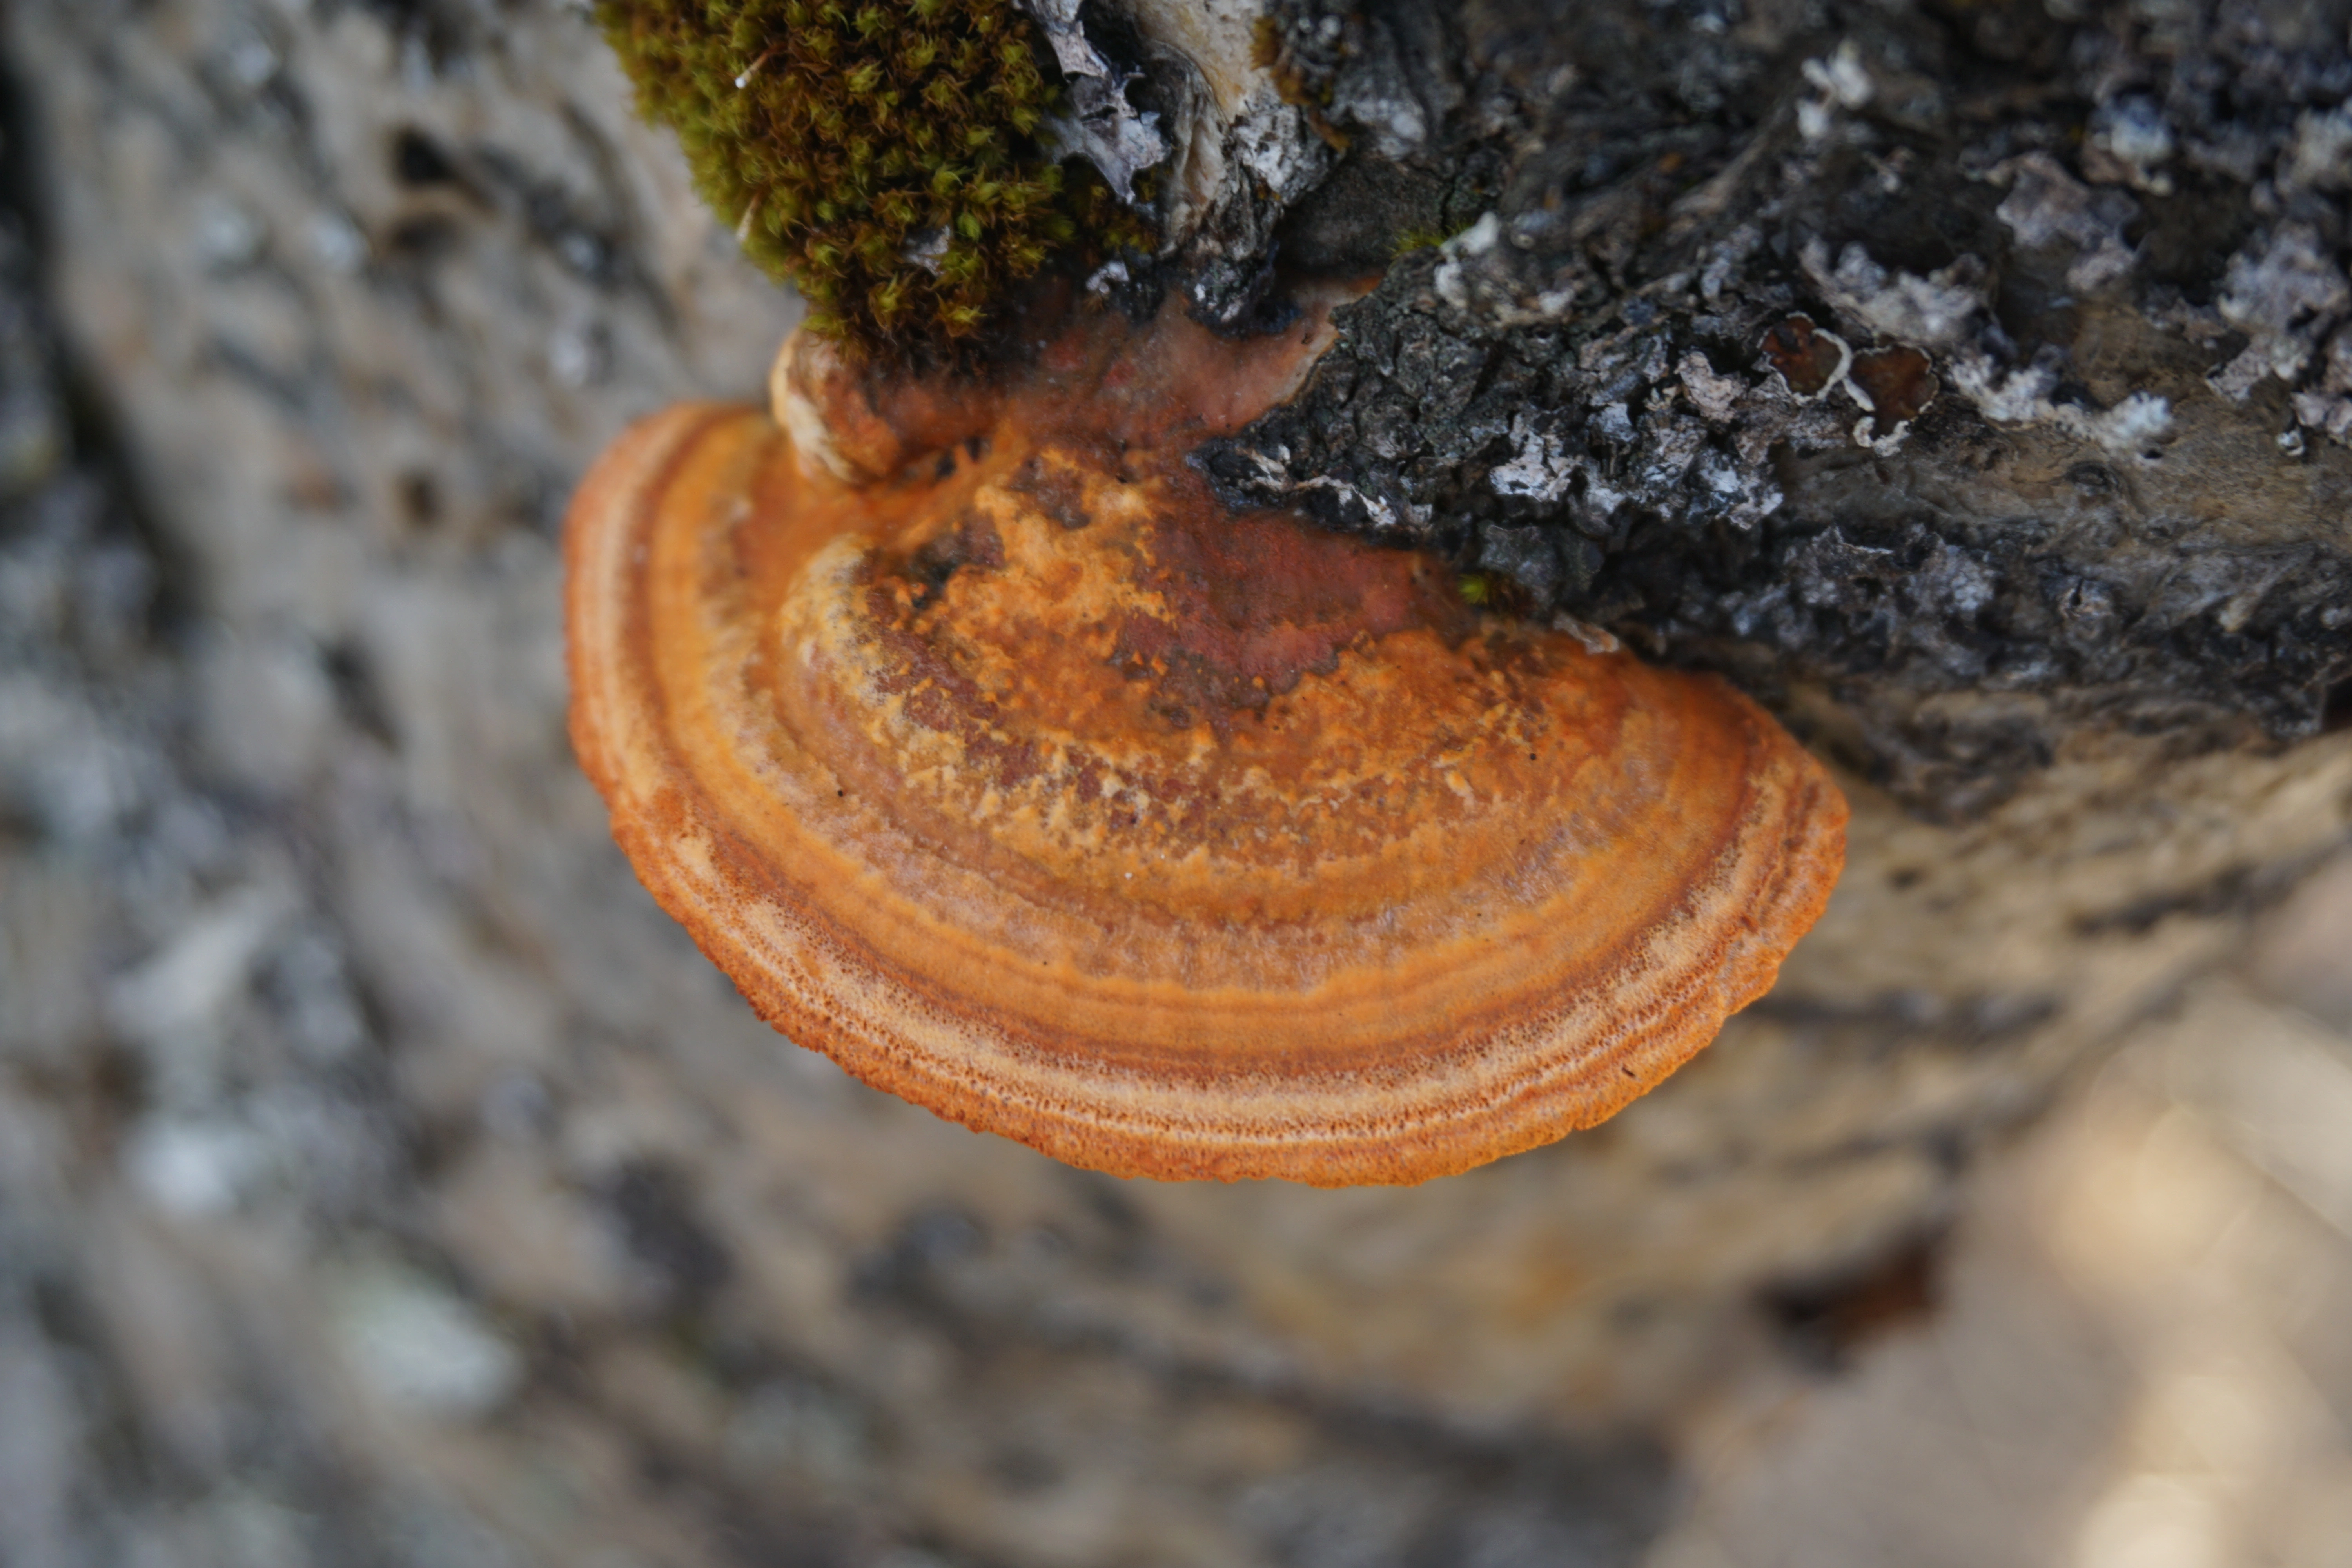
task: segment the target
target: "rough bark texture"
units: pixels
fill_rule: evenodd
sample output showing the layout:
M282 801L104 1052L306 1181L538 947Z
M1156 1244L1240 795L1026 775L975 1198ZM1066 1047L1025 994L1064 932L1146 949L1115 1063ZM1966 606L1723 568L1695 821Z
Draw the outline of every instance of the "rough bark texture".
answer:
M1336 525L1434 546L1663 657L1722 667L1784 704L1819 689L1835 710L1805 727L1914 808L1965 817L2006 795L2085 729L2164 732L2187 750L2315 734L2352 660L2352 288L2343 269L2352 167L2352 70L2344 6L2103 7L2061 22L2038 5L1844 10L1802 5L1496 5L1286 8L1302 81L1368 171L1494 171L1486 214L1438 248L1393 266L1306 395L1210 459L1241 496L1296 500ZM1835 353L1777 369L1766 338L1796 317L1843 334L1854 368L1837 381ZM1312 205L1291 220L1321 239Z
M2033 8L1394 8L1289 16L1302 88L1352 150L1283 231L1293 260L1361 264L1412 229L1459 233L1396 264L1303 401L1207 462L1228 483L1435 544L1663 656L1727 668L1849 772L1857 813L1848 879L1774 993L1666 1089L1592 1135L1416 1191L1169 1187L1091 1179L869 1094L764 1030L635 887L564 746L553 531L570 480L628 417L683 396L752 393L793 312L698 210L578 12L549 5L23 1L8 9L10 198L39 225L6 252L0 407L0 1322L62 1438L8 1473L47 1510L31 1563L1605 1563L1633 1561L1669 1511L1679 1446L1808 1343L1792 1337L1941 1232L1966 1170L2346 838L2352 737L2316 734L2344 661L2348 451L2329 436L2342 348L2341 10L2155 7L2060 24ZM1800 404L1756 358L1765 329L1801 311L1849 343L1920 349L1943 387L1895 447L1858 446L1847 393Z

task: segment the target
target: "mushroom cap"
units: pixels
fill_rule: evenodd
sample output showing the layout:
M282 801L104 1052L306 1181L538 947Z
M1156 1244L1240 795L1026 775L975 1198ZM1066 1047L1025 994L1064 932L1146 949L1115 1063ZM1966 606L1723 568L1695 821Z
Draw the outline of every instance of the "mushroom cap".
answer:
M709 405L672 408L627 431L582 487L567 531L573 740L641 879L772 1025L879 1089L1086 1168L1157 1177L1405 1184L1465 1169L1601 1121L1668 1076L1769 984L1782 956L1821 912L1842 863L1845 803L1820 766L1757 707L1716 678L1651 668L1603 639L1473 614L1433 562L1319 531L1289 513L1225 511L1181 457L1195 432L1055 424L1050 395L987 437L862 487L802 459L765 410Z

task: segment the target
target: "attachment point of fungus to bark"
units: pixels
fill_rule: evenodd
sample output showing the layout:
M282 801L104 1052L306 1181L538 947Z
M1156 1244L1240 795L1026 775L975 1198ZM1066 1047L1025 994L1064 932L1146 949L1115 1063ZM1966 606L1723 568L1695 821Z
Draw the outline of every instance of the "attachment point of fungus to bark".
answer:
M1246 353L1171 313L1140 331L1100 316L1048 345L1018 385L922 391L875 383L792 346L777 376L778 410L691 405L641 422L608 452L575 500L567 536L573 739L641 878L772 1024L875 1086L1084 1167L1160 1177L1407 1184L1468 1168L1601 1121L1665 1078L1758 994L1825 902L1842 861L1845 804L1823 772L1773 721L1717 678L1652 668L1608 645L1478 612L1435 562L1319 531L1289 512L1226 510L1184 455L1290 392L1328 332L1322 321Z

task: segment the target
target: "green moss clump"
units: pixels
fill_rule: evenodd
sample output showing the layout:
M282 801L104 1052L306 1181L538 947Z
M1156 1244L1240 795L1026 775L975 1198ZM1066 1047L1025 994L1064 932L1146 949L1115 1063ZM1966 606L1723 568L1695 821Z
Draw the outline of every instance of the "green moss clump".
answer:
M636 87L641 112L677 132L701 196L740 233L747 254L808 300L811 329L868 349L906 351L980 332L1013 283L1034 274L1053 254L1080 244L1143 246L1150 235L1090 170L1063 168L1045 153L1037 133L1059 96L1042 67L1033 25L1006 0L598 0L597 20Z

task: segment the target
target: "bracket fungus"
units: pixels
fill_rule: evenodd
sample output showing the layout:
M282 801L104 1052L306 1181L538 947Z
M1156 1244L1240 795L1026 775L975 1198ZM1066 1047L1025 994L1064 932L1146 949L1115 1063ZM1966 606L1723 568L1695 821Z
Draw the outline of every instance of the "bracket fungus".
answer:
M573 739L642 879L772 1024L877 1087L1083 1167L1157 1177L1405 1184L1463 1170L1601 1121L1672 1073L1758 994L1822 908L1842 863L1845 803L1819 765L1759 710L1717 678L1649 668L1597 634L1536 626L1473 609L1435 562L1319 531L1292 513L1225 511L1183 455L1294 389L1329 329L1291 332L1278 354L1240 349L1170 313L1139 331L1105 316L1045 347L1015 384L959 394L888 385L801 342L787 347L771 411L711 404L674 408L635 426L604 456L574 500L567 535Z

